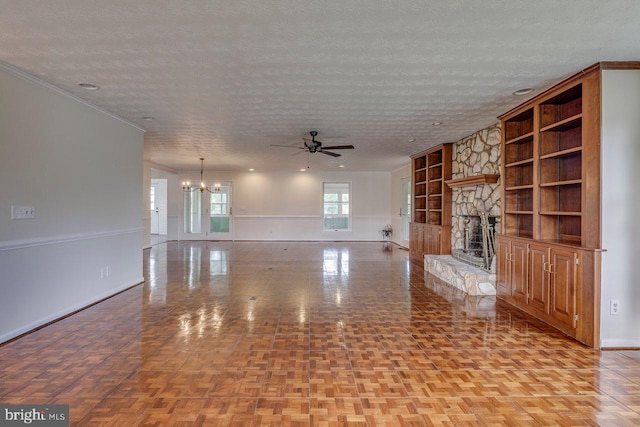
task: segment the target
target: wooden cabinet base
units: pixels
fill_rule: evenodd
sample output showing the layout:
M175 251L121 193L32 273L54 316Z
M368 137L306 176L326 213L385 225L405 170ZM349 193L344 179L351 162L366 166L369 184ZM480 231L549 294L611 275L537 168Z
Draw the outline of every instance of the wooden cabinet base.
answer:
M545 323L557 329L565 334L590 347L595 347L590 343L577 337L576 329L569 327L562 322L560 322L549 316L532 306L520 303L512 298L499 297L511 305Z
M593 250L567 245L547 243L530 239L498 236L497 243L498 270L497 281L497 296L514 306L587 345L596 349L599 345L599 315L600 271L600 251Z
M411 223L410 228L410 255L411 259L422 262L424 259L424 255L431 254L438 255L450 253L451 239L451 226L437 226L418 223Z

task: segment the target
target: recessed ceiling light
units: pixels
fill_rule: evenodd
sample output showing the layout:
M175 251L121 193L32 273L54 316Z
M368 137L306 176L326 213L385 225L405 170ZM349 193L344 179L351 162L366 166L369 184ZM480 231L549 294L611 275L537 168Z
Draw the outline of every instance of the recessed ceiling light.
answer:
M154 121L155 119L154 117L146 116L142 117L142 120L147 121Z
M346 166L342 164L338 166L340 167L338 168L343 168Z
M87 90L94 91L99 89L99 86L89 83L78 83L78 87L79 86Z
M443 124L443 122L442 122L436 121L438 122L434 122L433 121L432 126L439 126Z
M529 94L533 92L533 88L522 88L524 89L520 89L513 92L512 94L516 96L521 96Z
M301 171L299 172L304 172L307 170L303 168L299 170Z
M256 170L254 168L250 168L249 171L252 172Z

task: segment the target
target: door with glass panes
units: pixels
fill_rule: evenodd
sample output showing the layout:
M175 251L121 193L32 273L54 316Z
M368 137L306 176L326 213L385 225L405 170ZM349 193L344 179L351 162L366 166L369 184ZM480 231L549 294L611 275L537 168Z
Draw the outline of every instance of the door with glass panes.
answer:
M208 219L207 223L208 231L208 238L214 240L232 240L232 207L231 203L232 189L231 183L217 183L210 187L212 191L209 195L209 200L207 212Z
M230 182L220 182L207 185L207 191L202 191L186 192L184 195L184 221L183 238L186 240L233 240L232 192L232 186Z

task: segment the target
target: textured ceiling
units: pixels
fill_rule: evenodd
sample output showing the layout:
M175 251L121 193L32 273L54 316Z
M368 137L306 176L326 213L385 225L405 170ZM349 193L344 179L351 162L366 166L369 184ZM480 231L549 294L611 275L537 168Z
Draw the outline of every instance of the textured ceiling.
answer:
M531 86L538 91L598 61L640 60L640 0L536 0L404 0L400 1L348 0L219 1L27 0L0 0L0 59L147 129L145 140L145 159L176 169L197 169L202 155L207 169L285 171L307 166L307 154L291 156L299 150L269 146L273 144L297 145L312 129L319 132L318 139L329 144L352 144L357 148L336 159L317 153L309 156L311 170L335 170L343 163L346 170L391 171L407 162L407 156L439 143L455 141L497 121L496 116L525 100L510 94L517 89ZM78 82L92 82L101 88L92 92L77 87Z

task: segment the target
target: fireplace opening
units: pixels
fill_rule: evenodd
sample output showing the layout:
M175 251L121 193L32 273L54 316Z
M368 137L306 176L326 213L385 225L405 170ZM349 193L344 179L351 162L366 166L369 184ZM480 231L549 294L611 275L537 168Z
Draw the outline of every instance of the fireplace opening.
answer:
M461 216L461 220L463 229L463 248L452 249L452 257L489 272L495 272L494 258L495 254L495 229L497 217L493 216L489 216L485 213L479 213L479 215L465 215Z

